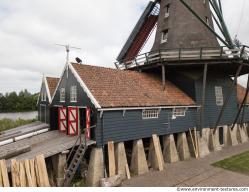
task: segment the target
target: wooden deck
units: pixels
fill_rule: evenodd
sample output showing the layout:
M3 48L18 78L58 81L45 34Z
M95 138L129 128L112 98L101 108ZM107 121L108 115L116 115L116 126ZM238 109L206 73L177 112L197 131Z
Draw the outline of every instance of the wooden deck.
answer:
M0 147L0 151L3 152L11 150L20 148L21 146L30 145L31 145L31 151L24 153L23 153L12 158L11 159L13 159L13 158L18 160L31 159L40 154L43 154L46 158L62 152L67 150L73 147L75 144L77 137L75 137L69 136L56 130L57 131L51 131L35 136L9 144ZM10 161L10 159L8 159L7 158L7 163L9 167ZM90 144L92 144L92 141L90 141Z

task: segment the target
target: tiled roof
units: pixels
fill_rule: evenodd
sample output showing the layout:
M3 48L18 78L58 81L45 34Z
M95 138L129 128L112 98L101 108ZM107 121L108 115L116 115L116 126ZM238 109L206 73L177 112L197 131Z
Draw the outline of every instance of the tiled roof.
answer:
M172 83L166 80L166 87L164 91L162 89L162 84L160 76L132 71L127 71L93 66L81 64L72 64L72 65L80 77L102 108L117 107L141 107L164 106L184 106L195 105L194 101Z
M56 88L59 81L59 78L51 77L46 77L47 82L49 90L51 97L54 93Z
M237 87L237 97L239 104L242 104L244 97L246 93L246 88L245 88L242 86L238 84ZM246 103L249 104L249 95L248 95Z

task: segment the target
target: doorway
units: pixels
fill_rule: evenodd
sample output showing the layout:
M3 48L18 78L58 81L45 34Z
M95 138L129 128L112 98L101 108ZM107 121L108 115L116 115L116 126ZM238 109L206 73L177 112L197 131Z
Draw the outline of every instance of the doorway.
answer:
M219 141L220 145L224 145L224 128L223 127L219 127Z

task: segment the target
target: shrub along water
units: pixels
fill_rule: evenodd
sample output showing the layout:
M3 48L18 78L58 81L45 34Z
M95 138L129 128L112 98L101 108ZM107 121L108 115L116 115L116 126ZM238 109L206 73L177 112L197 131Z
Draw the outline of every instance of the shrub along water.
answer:
M7 119L4 119L0 120L0 134L3 131L10 129L15 128L19 126L20 126L32 123L33 122L37 121L36 119L26 120L21 119L15 120Z

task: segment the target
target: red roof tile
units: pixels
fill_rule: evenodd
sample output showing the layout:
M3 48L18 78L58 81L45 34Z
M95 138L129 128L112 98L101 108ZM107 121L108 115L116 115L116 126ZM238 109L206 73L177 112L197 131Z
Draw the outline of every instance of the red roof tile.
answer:
M164 92L162 89L162 83L160 77L154 75L132 71L127 71L87 65L81 64L72 64L74 68L100 105L100 106L104 108L109 107L139 107L162 106L184 106L195 105L194 101L172 83L166 80L166 87Z
M51 77L46 77L46 79L48 86L51 97L52 97L54 93L56 88L59 81L59 78Z

